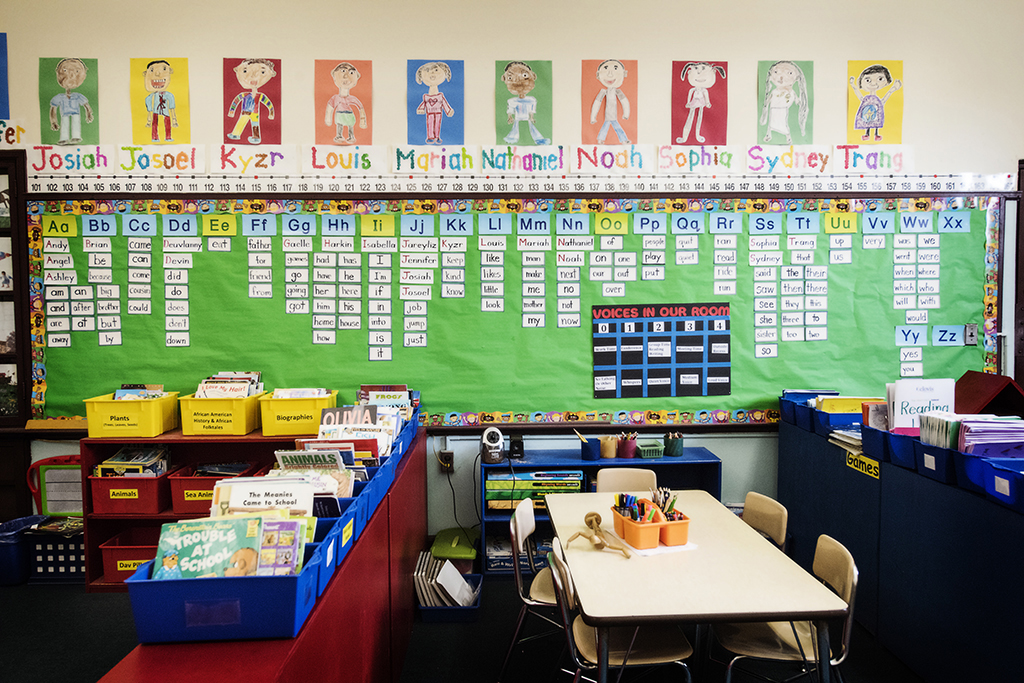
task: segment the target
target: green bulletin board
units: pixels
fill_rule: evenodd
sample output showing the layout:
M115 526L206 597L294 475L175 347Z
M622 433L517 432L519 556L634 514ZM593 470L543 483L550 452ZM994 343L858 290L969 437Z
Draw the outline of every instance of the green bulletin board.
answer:
M608 199L546 199L314 200L246 198L187 200L137 198L28 202L33 345L33 405L35 417L84 414L83 399L110 393L124 383L163 383L168 390L190 395L202 378L221 370L261 370L267 388L313 386L340 390L339 401L351 403L360 384L406 384L420 391L423 405L434 421L483 420L480 414L502 412L514 419L558 419L570 414L614 419L624 411L668 411L668 421L771 421L782 388L836 388L847 394L884 396L885 384L903 375L958 378L965 371L996 367L994 340L1002 202L999 197L947 196L926 198L670 199L643 197ZM728 394L595 398L594 307L652 308L696 303L728 307L728 361ZM963 345L964 325L978 325L978 345Z

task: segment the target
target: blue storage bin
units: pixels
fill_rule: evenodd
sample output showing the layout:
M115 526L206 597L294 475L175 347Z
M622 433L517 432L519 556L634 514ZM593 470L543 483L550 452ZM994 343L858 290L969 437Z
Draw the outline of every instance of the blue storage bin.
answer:
M1016 458L987 458L982 460L985 489L987 496L999 503L1024 514L1024 459Z
M477 594L475 602L471 605L464 607L430 607L420 606L420 614L423 622L469 622L476 621L479 610L480 598L482 591ZM474 574L469 574L464 576L467 582L475 589L482 583L482 575Z
M861 428L862 448L864 455L880 462L889 462L888 441L887 436L888 432L863 425Z
M780 397L779 401L780 409L780 419L785 422L791 424L796 424L796 419L795 415L796 403L792 400Z
M391 455L401 459L404 455L415 438L417 432L419 420L419 407L413 413L411 420L406 423L392 445Z
M797 403L794 407L795 421L796 426L808 432L813 432L813 413L814 409L808 406Z
M954 471L957 485L961 488L980 494L985 494L984 473L984 458L972 454L953 451Z
M356 519L358 506L354 498L340 499L342 510L341 515L338 519L337 528L336 554L335 558L336 566L340 565L351 549L358 536L356 528Z
M325 586L333 574L337 566L338 540L340 533L339 518L319 518L317 522L317 527L314 537L314 541L320 544L320 549L322 561L320 582Z
M956 477L954 465L954 451L944 448L923 443L919 440L914 440L915 465L918 473L946 484L956 484Z
M126 579L139 643L286 638L297 635L316 602L321 561L319 548L306 551L304 567L298 575L265 577L258 576L168 580L150 580L153 559L141 565L134 575Z
M916 470L916 458L914 450L914 442L918 440L912 436L887 432L890 461L895 464L908 469L912 469Z
M846 427L855 424L860 424L862 421L862 413L832 413L820 410L814 409L812 413L813 417L813 430L815 433L826 437L835 429Z
M24 531L33 525L41 522L48 517L41 515L34 515L0 523L0 585L15 585L23 583L28 579L31 567L28 544L24 536Z

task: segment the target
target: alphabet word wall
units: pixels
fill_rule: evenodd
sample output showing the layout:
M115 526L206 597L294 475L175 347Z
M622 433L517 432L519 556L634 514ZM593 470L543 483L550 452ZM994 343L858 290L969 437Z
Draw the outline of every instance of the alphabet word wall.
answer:
M233 199L109 198L28 202L33 349L33 405L36 416L82 414L82 400L109 393L124 383L156 383L188 395L204 377L219 371L261 370L268 388L318 386L340 390L342 402L351 403L359 383L403 383L419 390L428 413L454 415L505 412L532 415L668 410L682 422L699 415L770 421L782 388L835 388L850 394L884 396L885 383L902 376L951 377L995 366L996 304L1003 201L999 196L930 196L926 197L722 199L607 198Z

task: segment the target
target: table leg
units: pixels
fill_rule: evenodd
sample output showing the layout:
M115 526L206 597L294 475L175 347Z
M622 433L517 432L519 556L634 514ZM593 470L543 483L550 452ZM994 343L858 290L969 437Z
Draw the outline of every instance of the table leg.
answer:
M817 634L818 680L822 683L829 683L831 679L830 661L831 655L828 622L824 620L819 620L814 622L814 626Z
M606 626L601 626L597 628L597 650L598 660L597 683L607 683L608 679L609 657L609 628Z

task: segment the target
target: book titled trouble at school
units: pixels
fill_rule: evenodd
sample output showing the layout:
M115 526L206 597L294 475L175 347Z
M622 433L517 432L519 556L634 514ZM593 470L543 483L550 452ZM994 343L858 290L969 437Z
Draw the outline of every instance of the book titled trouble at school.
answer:
M161 530L152 579L157 580L187 578L225 577L255 575L257 571L262 540L261 533L262 519L250 517L241 518L219 517L164 524Z

